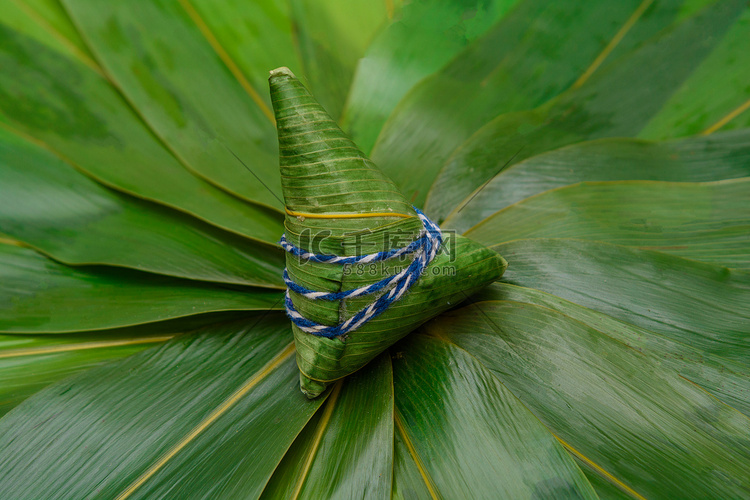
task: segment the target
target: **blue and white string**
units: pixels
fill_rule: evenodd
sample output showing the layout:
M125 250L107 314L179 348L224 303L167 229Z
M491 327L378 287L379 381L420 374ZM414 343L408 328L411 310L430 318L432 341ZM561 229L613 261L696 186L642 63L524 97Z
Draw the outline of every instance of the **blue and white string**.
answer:
M307 289L291 280L285 268L283 276L288 288L285 297L286 312L291 321L303 331L313 335L331 338L348 334L384 312L394 302L399 300L419 278L439 251L443 240L440 228L419 210L414 208L423 225L423 229L416 240L405 247L361 256L343 257L334 255L316 254L305 251L288 242L283 235L279 243L284 250L302 259L314 262L345 265L374 263L410 254L415 254L409 266L398 273L373 284L350 290L335 292L321 292ZM290 297L289 290L313 300L342 300L376 293L391 288L366 307L359 311L350 318L335 326L322 325L304 317L295 308Z

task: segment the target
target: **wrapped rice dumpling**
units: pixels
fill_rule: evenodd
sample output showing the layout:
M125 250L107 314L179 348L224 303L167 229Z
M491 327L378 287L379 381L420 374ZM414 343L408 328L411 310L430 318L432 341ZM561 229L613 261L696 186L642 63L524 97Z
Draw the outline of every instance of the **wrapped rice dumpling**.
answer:
M394 182L378 169L339 128L335 122L287 68L280 68L270 73L271 96L277 121L282 185L286 208L285 235L282 243L287 250L288 313L292 319L302 391L311 399L320 395L330 383L356 371L422 323L467 298L472 293L501 277L508 263L496 252L459 235L442 233L406 201Z

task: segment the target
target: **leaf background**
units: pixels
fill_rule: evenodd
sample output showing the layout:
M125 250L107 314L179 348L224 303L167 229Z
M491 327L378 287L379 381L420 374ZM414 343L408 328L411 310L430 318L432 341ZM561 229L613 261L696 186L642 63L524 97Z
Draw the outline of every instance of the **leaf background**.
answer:
M745 1L518 2L275 0L164 0L102 3L85 0L11 0L0 5L0 376L0 490L6 498L92 497L371 498L742 498L750 495L750 423L748 222L748 38L750 12ZM289 324L281 312L283 254L274 244L283 230L275 129L266 87L267 70L284 65L291 67L341 125L428 215L499 251L511 263L505 278L414 333L314 402L299 394Z

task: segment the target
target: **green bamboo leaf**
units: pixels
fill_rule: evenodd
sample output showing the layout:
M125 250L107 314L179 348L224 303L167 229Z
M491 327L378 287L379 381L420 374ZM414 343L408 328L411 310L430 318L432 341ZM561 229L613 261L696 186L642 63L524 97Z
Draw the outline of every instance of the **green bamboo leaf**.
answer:
M412 336L398 347L404 351L394 359L394 383L396 398L397 426L403 426L403 438L414 452L427 480L434 486L433 498L464 498L469 491L472 498L597 498L587 480L564 449L538 420L498 379L472 356L451 344L439 339Z
M515 4L517 0L465 1L452 0L448 1L418 0L405 5L401 10L397 19L375 37L357 67L342 118L342 127L350 133L355 141L365 153L371 150L384 123L402 97L419 81L437 71L462 49L484 33Z
M12 0L0 6L0 329L52 333L0 335L0 415L0 453L0 498L250 498L267 497L516 498L743 498L750 495L750 317L750 273L667 254L686 251L671 244L687 235L691 256L740 265L746 260L744 181L656 188L650 181L698 183L749 177L748 130L661 144L619 139L573 145L584 138L619 134L664 137L742 126L750 117L742 67L749 10L737 0L523 1L437 73L442 42L465 43L476 34L452 31L418 41L456 1L413 0L404 7L361 0L149 0L101 5L90 0ZM423 277L402 302L343 342L318 342L291 329L281 312L282 293L235 283L279 285L280 253L257 254L285 230L290 241L315 252L353 255L388 248L380 236L398 229L407 240L419 231L410 202L421 203L436 172L459 144L465 162L434 203L446 225L464 230L505 208L474 231L512 257L507 281L479 290L504 272L506 261L477 242L453 236L433 267L441 273L458 264L454 275ZM375 150L398 183L411 187L405 198L305 92L265 97L265 70L296 63L336 119L349 91L349 106L375 101L389 109L402 97ZM257 148L262 154L245 160L251 170L263 161L276 184L274 129L256 107L277 105L287 217L227 192L263 188L224 146L223 127L245 152ZM394 268L345 275L341 268L288 263L294 279L311 289L337 291L372 283ZM87 36L132 85L121 93L85 51L58 2L78 8ZM334 325L371 301L367 298L321 305L293 298L302 313ZM323 398L309 403L299 392L291 339L295 338L299 368L316 370L322 381L300 377L311 396L333 381ZM439 19L454 28L486 21L484 6L510 5L514 0L471 1L460 9L479 9L474 20ZM17 243L20 238L69 263L101 262L152 270L148 273L102 266L67 267ZM378 72L363 58L355 89L348 90L359 57L381 51L386 61L413 60ZM480 143L463 142L489 120L510 111L498 135ZM476 304L441 315L403 343L389 345L408 331L474 293ZM190 172L198 161L208 171L236 168L222 189ZM641 246L653 241L641 219L661 221L661 253L598 241ZM211 327L103 366L172 332L191 331L202 324ZM396 44L400 21L421 15L407 46ZM483 186L528 139L538 143L512 160L515 164ZM745 8L737 19L721 33L721 10ZM384 118L380 115L357 132L372 141ZM269 140L254 144L248 125ZM621 184L567 185L593 181L628 181ZM524 158L571 141L572 146ZM671 35L672 53L660 52Z
M584 463L577 459L577 462L597 494L600 500L631 500L634 498L631 493L618 487L597 471L590 468Z
M424 226L393 182L378 169L336 125L331 117L286 67L271 71L270 83L279 137L282 182L286 207L286 238L297 247L318 253L343 256L362 255L404 247L417 238ZM446 243L408 292L381 314L344 337L327 338L310 334L293 324L302 389L310 398L319 395L331 382L355 372L385 349L431 317L461 301L470 293L499 278L507 265L501 256L465 238L446 235ZM373 265L347 266L306 261L287 253L287 269L292 280L309 290L335 292L368 286L392 276L409 265L412 255L400 260L384 261ZM295 308L305 317L319 324L334 326L353 317L375 301L371 295L332 301L315 300L293 291L289 293Z
M64 53L41 44L0 23L0 64L5 70L0 73L0 110L17 131L33 139L107 185L133 195L155 201L194 215L229 230L255 238L265 238L270 228L276 227L280 233L280 216L275 212L245 203L190 174L153 136L104 77L79 60L69 59Z
M38 19L38 23L51 33L52 35L73 46L77 50L89 57L93 57L88 48L62 6L58 0L11 0L10 3L14 3L31 17Z
M746 364L726 359L706 352L693 346L689 334L685 335L680 342L614 318L541 291L500 283L496 283L472 297L472 301L498 301L527 303L545 307L559 312L594 329L600 331L641 352L649 353L658 357L663 365L674 369L687 379L699 385L726 404L742 412L750 417L750 370Z
M465 231L497 211L547 190L585 181L642 180L678 182L704 182L750 176L750 129L664 142L652 142L634 139L603 139L575 144L529 158L506 169L476 190L446 217L443 226Z
M536 107L561 93L582 78L588 79L602 63L627 52L672 23L683 1L679 0L658 1L634 0L610 2L532 0L521 2L491 30L461 53L446 67L414 88L396 108L386 124L372 153L373 160L398 182L408 198L422 205L439 170L453 151L481 127L500 114ZM518 142L516 150L524 144Z
M38 24L52 35L66 45L71 45L71 49L89 58L93 61L93 57L78 31L71 21L67 13L58 0L11 0L16 6L22 10L30 17L36 20Z
M248 84L242 74L230 72L184 6L178 0L158 0L134 4L124 1L109 2L105 5L91 0L65 0L64 4L105 71L151 128L187 167L226 190L254 202L280 209L273 121L272 113L258 93ZM253 173L249 172L240 160L248 164Z
M370 0L291 0L289 4L291 9L291 20L300 57L308 85L324 108L335 118L339 118L347 96L358 62L377 33L389 24L400 1L387 0L374 2ZM280 66L279 60L272 67Z
M589 182L551 190L507 207L472 228L466 234L484 245L498 244L518 239L541 238L569 238L607 242L636 248L656 250L683 257L750 271L750 176L742 179L705 183L670 183L647 181Z
M609 137L634 136L661 110L671 96L713 51L747 7L745 0L730 0L713 4L694 16L666 30L646 43L603 68L580 86L575 86L557 98L533 110L501 115L480 129L447 160L432 186L426 206L430 214L441 219L484 183L494 177L502 167L550 150L585 140Z
M403 425L397 427L394 435L395 439L393 465L393 476L392 499L397 500L430 500L435 498L431 493L432 485L427 483L427 479L417 463L411 449L406 444L403 436Z
M32 336L28 335L0 335L0 417L31 395L45 387L66 377L94 367L106 362L128 356L171 338L174 335L160 335L146 336L144 332L135 337L132 333L128 335L98 335L93 340L91 334L79 335Z
M497 247L512 263L506 274L507 283L543 291L660 334L668 339L692 346L702 351L745 364L750 362L747 335L750 325L746 306L750 301L750 273L684 259L658 252L638 250L603 243L560 239L535 239L510 242Z
M59 3L55 0L11 0L0 4L0 23L41 43L64 53L67 57L79 60L95 71L101 71Z
M302 68L294 37L293 28L290 18L290 4L284 0L255 0L251 2L243 0L177 0L198 26L222 61L244 86L244 80L262 100L267 108L271 110L271 102L267 92L267 71L281 64L296 70Z
M283 316L275 315L255 324L237 323L209 328L199 333L175 339L162 346L86 372L48 388L21 404L0 421L0 495L5 498L82 498L92 496L111 498L205 497L234 498L256 498L290 444L324 400L309 401L299 393L288 322Z
M671 97L660 111L639 133L639 137L657 139L685 136L700 133L712 133L719 129L727 130L750 126L750 113L745 113L750 107L750 90L746 84L750 79L750 51L746 50L748 37L750 37L750 8L742 15L714 51Z
M74 334L66 333L52 335L46 334L14 334L0 335L0 417L40 390L67 377L110 361L129 356L158 343L162 343L178 334L211 325L253 317L246 311L228 311L201 314L139 325L103 330L88 331Z
M216 311L261 310L283 307L279 292L254 288L238 290L212 286L202 283L113 268L72 268L58 264L30 249L0 243L0 332L33 333L48 333L71 332L121 327Z
M527 304L483 302L446 315L425 327L428 332L447 339L469 352L492 371L564 444L570 453L608 473L615 482L631 491L636 498L680 498L686 495L696 498L742 498L750 494L750 418L724 405L653 358L643 355L600 332L552 310Z
M280 249L249 241L167 208L120 194L103 187L75 170L45 150L15 137L0 129L0 174L4 180L0 187L0 231L19 239L66 263L81 264L107 264L191 279L256 285L266 287L282 287L280 273L283 266L283 256Z
M391 499L393 452L393 383L390 357L387 353L382 355L355 374L336 384L314 420L304 429L279 465L260 498L266 499L286 498L367 499Z

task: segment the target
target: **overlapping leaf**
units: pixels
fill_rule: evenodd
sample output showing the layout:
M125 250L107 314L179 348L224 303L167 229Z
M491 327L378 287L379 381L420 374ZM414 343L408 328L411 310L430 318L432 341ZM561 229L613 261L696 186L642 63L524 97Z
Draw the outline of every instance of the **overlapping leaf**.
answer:
M707 183L671 183L632 181L626 182L583 183L546 192L513 205L486 219L469 231L471 238L487 243L534 238L568 238L609 242L637 248L657 250L682 257L725 265L734 268L750 270L750 177L736 180Z
M49 388L8 414L0 425L0 463L4 472L0 480L0 493L6 498L84 497L93 495L124 498L151 498L169 495L257 497L286 450L323 400L309 401L295 389L297 378L288 323L282 315L263 319L248 332L248 326L233 324L213 327L203 332L173 340L163 346L87 372ZM35 471L45 470L41 478Z
M325 498L330 499L373 498L390 499L393 456L393 382L389 356L385 354L360 371L335 385L324 406L313 421L303 431L277 468L262 495L262 499L289 498Z
M616 245L565 239L516 240L497 247L512 263L503 279L508 283L544 291L578 304L661 334L667 338L734 361L747 364L750 360L748 336L750 321L746 306L750 301L750 274L720 266L688 260L658 252L631 249Z
M476 498L597 498L579 468L563 448L526 407L496 378L471 355L443 342L422 337L412 337L401 346L402 350L394 361L394 383L399 430L433 495L445 498L460 498L469 490Z
M483 127L461 146L446 163L435 180L426 207L431 215L441 219L482 184L496 175L504 166L544 152L581 141L606 137L635 136L662 109L676 88L683 84L717 46L747 7L743 0L716 2L692 17L668 29L637 49L598 71L581 86L573 88L556 99L534 110L502 115ZM725 105L724 100L717 99L712 103L720 109ZM649 86L639 84L648 80Z
M11 0L0 6L1 17L0 22L12 28L16 31L32 38L37 41L63 53L68 57L77 59L87 65L93 70L99 73L100 69L82 39L57 0Z
M476 296L472 297L473 302L496 301L528 303L552 309L585 324L614 338L641 352L645 352L659 357L664 365L674 369L687 379L701 386L726 404L741 411L750 417L750 370L746 364L730 360L707 352L691 344L689 335L678 341L614 318L541 291L502 283L497 283Z
M694 498L740 498L750 494L750 418L718 401L670 369L666 369L655 360L632 349L600 332L559 313L542 307L508 302L482 302L432 322L426 329L472 353L486 366L554 433L571 453L609 474L613 482L644 498L679 498L687 493Z
M747 125L748 109L744 44L750 15L743 1L512 2L397 2L184 0L118 2L16 0L0 5L0 197L0 233L25 241L67 263L97 262L192 278L188 280L102 266L68 267L23 247L0 244L0 331L59 333L0 337L0 413L60 376L78 374L27 399L0 420L0 496L10 498L85 497L414 498L511 497L740 498L750 495L750 376L748 372L750 279L743 268L748 255L746 181L749 164L747 130L663 143L613 139L574 144L584 139L627 135L660 139ZM430 209L450 227L467 230L509 257L508 282L492 286L470 305L440 318L354 375L311 403L299 394L287 319L277 313L255 313L229 324L237 312L281 308L278 291L203 283L194 280L279 286L277 254L265 252L282 231L279 203L253 174L276 190L276 144L265 93L267 69L283 65L301 70L314 92L337 118L350 96L344 121L367 146L380 134L373 158L421 205L436 174L461 143L430 196ZM78 373L207 322L213 326L111 364ZM482 187L514 153L513 165Z
M65 1L73 19L107 73L152 129L187 166L226 190L262 204L280 209L278 178L276 174L276 155L272 114L264 102L251 87L243 86L226 67L184 7L172 0L159 0L134 4L122 1L109 2L105 4L84 0ZM238 158L252 164L253 175L249 173Z
M342 111L359 58L363 56L373 37L388 24L402 0L386 0L382 2L374 2L370 0L291 0L289 3L291 11L290 21L294 30L302 66L307 77L306 82L319 101L331 116L338 119ZM276 63L269 69L280 66Z
M156 335L148 336L144 332L137 335L108 335L98 334L93 341L90 334L80 335L33 336L29 335L0 335L0 416L6 413L25 399L46 386L74 374L112 360L128 356L155 344L167 340L172 335Z
M750 108L750 92L747 87L747 82L750 77L750 54L746 49L746 44L750 30L750 9L745 11L716 48L686 81L677 89L657 115L652 118L639 134L640 137L659 139L684 136L701 133L711 133L719 129L728 130L750 126L750 114L744 112Z
M271 102L267 92L267 79L269 69L284 65L301 74L302 63L296 42L294 25L289 22L290 8L289 2L282 0L256 0L249 2L242 0L224 0L219 2L212 0L180 0L180 4L191 17L222 61L243 86L248 85L252 87L253 97L259 97L270 110ZM240 12L241 19L237 20Z
M411 443L407 446L405 442L403 426L399 426L395 434L393 473L392 498L397 500L426 499L431 499L435 497L434 491L434 487L429 480L420 469L410 449Z
M371 150L383 125L400 99L420 80L438 70L463 48L485 32L515 4L515 0L494 0L487 2L416 0L405 5L396 20L385 29L373 40L357 67L342 118L343 128L349 132L360 148L367 153Z
M750 130L737 131L656 143L633 139L604 139L580 143L535 156L510 167L481 186L451 211L444 221L444 226L464 231L501 209L547 190L587 181L645 180L675 182L706 182L750 176Z
M0 74L0 110L19 131L42 143L103 183L136 196L159 202L192 214L226 229L260 239L266 238L270 227L281 228L280 214L245 203L190 174L160 143L105 78L84 63L18 32L0 20L0 64L4 69ZM254 176L245 170L243 182L256 182Z
M671 24L680 8L681 1L644 2L635 0L614 3L582 1L557 3L546 0L522 1L490 31L460 54L445 68L413 89L397 107L385 126L372 153L373 160L398 182L409 198L422 205L438 172L453 151L481 127L501 114L537 107L567 89L589 69L596 69L601 63L629 50ZM517 143L511 155L525 144ZM451 197L445 206L455 206ZM500 158L502 164L509 156Z
M208 284L133 271L113 268L73 268L59 264L30 249L0 243L0 332L33 333L51 333L85 331L134 325L209 312L235 310L262 310L281 307L281 294L277 291L254 288L232 289L216 287Z
M91 57L91 54L76 28L70 20L61 3L57 0L12 0L19 8L26 12L29 17L36 19L37 23L52 35L63 39L67 42L74 46L81 52Z
M200 280L258 285L265 287L282 287L279 273L284 263L281 251L268 245L252 242L170 209L114 192L87 178L45 150L0 130L0 174L4 180L0 187L0 230L41 250L64 262L76 264L105 264ZM271 232L267 231L264 238L270 238Z

